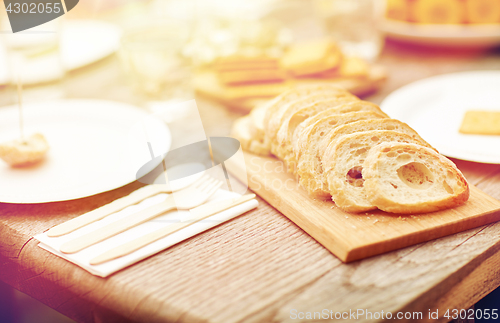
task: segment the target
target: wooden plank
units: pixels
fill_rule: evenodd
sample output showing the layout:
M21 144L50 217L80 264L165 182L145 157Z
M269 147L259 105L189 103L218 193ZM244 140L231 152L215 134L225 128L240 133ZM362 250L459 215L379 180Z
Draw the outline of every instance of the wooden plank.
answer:
M0 266L3 280L79 321L92 321L92 315L97 315L91 304L97 304L120 313L124 317L141 321L159 321L226 322L247 321L251 322L290 321L290 308L305 311L328 309L342 311L358 308L364 308L372 311L423 310L472 305L472 301L500 283L500 276L493 274L490 260L492 254L498 255L500 224L472 230L349 264L343 264L329 252L263 200L258 209L176 246L106 279L94 277L78 267L40 249L34 239L23 245L33 234L47 229L53 225L125 194L136 187L130 186L81 200L47 204L37 206L1 205L0 228L13 228L2 232L4 246L12 246L11 259ZM469 288L471 280L479 284L474 291ZM470 300L470 293L459 293L466 290L477 294ZM453 289L463 282L469 282L458 290ZM452 299L447 293L454 290Z
M336 267L299 292L272 306L273 311L264 311L255 314L253 322L265 321L272 322L297 322L290 316L292 308L299 312L320 312L325 309L335 312L363 309L373 313L390 312L395 315L399 312L422 313L422 320L390 320L400 322L449 322L444 316L447 309L468 309L481 295L500 285L500 276L495 276L496 270L492 271L491 265L498 263L498 252L500 245L497 239L491 239L492 235L500 233L500 222L489 226L460 233L360 261ZM355 322L375 322L388 320L367 319L365 315ZM439 319L428 319L428 313L439 310ZM479 283L483 287L470 289L471 282ZM488 276L489 282L480 281ZM464 294L456 293L467 290Z
M452 209L424 214L406 215L393 214L376 210L358 214L346 213L339 208L330 200L318 200L310 198L305 191L299 186L293 175L286 172L282 162L274 158L257 156L249 153L245 153L246 170L249 188L258 194L319 242L344 262L349 262L420 243L494 222L500 220L500 202L487 195L470 184L470 198L465 204ZM239 169L234 176L245 176L245 169Z

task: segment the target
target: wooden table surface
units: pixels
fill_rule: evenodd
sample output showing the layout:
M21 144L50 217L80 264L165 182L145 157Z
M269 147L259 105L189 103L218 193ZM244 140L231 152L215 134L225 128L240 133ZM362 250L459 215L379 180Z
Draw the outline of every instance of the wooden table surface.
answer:
M106 279L95 277L78 267L39 248L32 236L57 224L107 203L136 189L141 184L133 183L113 191L73 201L33 205L0 204L0 279L5 282L79 322L108 322L132 320L144 322L245 322L294 321L295 314L321 311L346 312L364 309L374 313L421 312L425 321L430 321L427 313L439 310L440 321L448 321L442 315L449 309L467 309L500 284L500 222L345 265L294 224L261 199L257 209L147 259ZM381 90L366 99L379 103L387 94L405 84L433 75L457 71L500 69L500 51L458 52L417 48L389 42L379 60L389 70L389 79ZM141 99L130 91L120 71L117 58L113 56L82 70L71 73L64 84L67 97L75 98L99 98L139 104ZM500 166L454 160L470 182L496 199L500 199ZM238 115L213 102L198 97L197 102L208 135L227 135L232 122ZM363 315L359 321L372 321ZM2 92L2 101L7 94Z

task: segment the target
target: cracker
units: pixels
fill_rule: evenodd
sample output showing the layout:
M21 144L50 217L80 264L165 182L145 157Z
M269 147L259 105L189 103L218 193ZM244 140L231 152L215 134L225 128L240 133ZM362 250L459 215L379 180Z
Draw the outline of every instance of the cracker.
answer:
M500 111L486 111L470 110L465 113L459 132L467 134L495 135L500 135Z
M329 70L335 68L340 64L341 58L340 51L334 43L329 41L313 41L294 45L293 44L281 60L281 66L292 73L296 76L313 74Z
M286 75L283 70L277 69L255 69L251 70L238 70L219 72L218 76L220 81L224 84L234 84L254 82L270 82L283 81L286 79Z

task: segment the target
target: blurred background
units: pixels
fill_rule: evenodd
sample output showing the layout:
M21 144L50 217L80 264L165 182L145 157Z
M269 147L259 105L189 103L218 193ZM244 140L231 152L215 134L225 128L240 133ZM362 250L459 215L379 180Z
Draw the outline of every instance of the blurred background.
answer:
M280 93L288 85L315 81L333 83L346 87L356 94L378 103L402 83L408 83L424 76L468 69L499 69L500 19L500 0L492 0L221 0L85 0L61 18L20 33L12 34L4 8L0 9L0 106L16 104L21 83L23 102L68 98L93 98L131 103L149 111L163 115L167 123L183 116L176 103L194 99L217 107L209 112L199 105L202 117L217 119L218 115L244 115L257 104ZM71 322L71 320L0 281L0 322ZM500 295L498 289L475 306L490 308L499 304ZM229 125L214 125L205 130L212 135L225 135Z

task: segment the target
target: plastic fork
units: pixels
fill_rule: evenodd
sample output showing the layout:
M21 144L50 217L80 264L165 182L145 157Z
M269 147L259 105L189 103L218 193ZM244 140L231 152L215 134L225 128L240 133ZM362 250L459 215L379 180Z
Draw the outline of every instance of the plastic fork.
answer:
M204 180L200 180L194 184L187 188L171 195L164 201L139 212L130 215L96 230L88 233L71 241L67 242L60 247L60 251L67 254L77 252L113 236L152 219L157 216L173 209L190 209L205 203L217 190L222 184L222 182L204 175Z
M152 196L163 193L171 193L185 188L185 186L178 186L173 188L168 185L157 184L155 185L148 185L137 190L128 195L118 199L110 203L70 220L55 226L47 231L47 236L52 237L58 237L74 231L89 224L100 220L113 213L115 213L127 207L138 203ZM164 176L163 172L160 176ZM204 179L202 177L199 181Z

